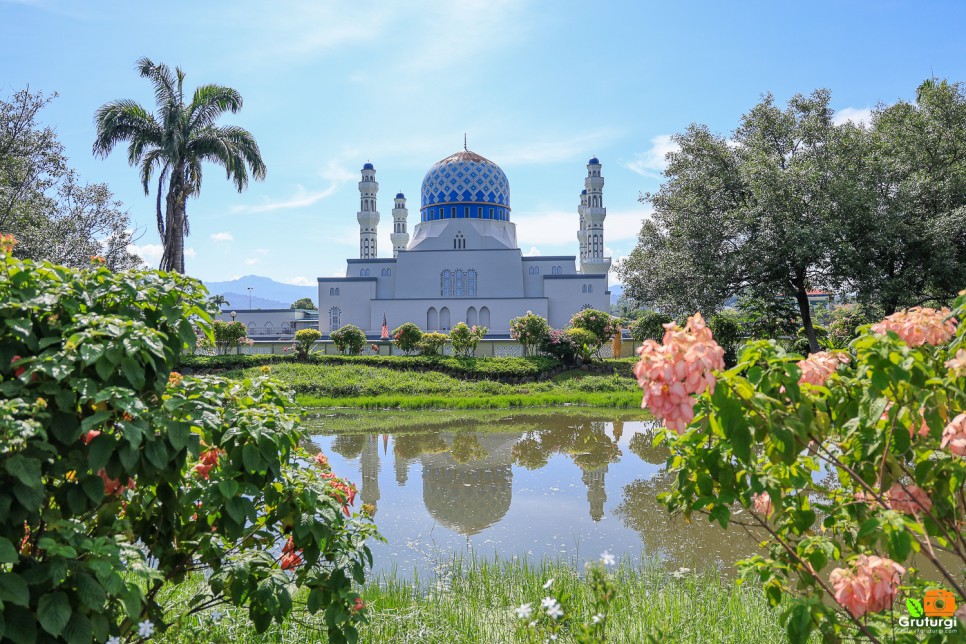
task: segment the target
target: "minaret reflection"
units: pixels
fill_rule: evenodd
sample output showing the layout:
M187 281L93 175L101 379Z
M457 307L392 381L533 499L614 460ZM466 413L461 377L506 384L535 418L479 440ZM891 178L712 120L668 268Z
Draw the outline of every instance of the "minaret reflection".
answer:
M365 435L365 443L360 456L361 480L360 498L362 504L371 504L373 508L373 517L378 507L378 502L380 498L379 481L380 462L379 447L379 436L375 434Z

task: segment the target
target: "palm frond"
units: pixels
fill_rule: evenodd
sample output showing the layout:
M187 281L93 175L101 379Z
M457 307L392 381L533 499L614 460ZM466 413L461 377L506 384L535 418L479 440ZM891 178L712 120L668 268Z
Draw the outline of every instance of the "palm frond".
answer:
M241 95L232 88L212 84L199 87L195 92L191 103L188 109L189 125L193 130L211 125L218 116L227 111L234 113L241 109L243 101Z
M132 140L136 137L144 140L145 144L161 145L164 135L160 126L151 114L136 102L131 100L121 100L108 103L100 107L95 114L96 137L93 147L94 154L103 157L107 156L119 141Z

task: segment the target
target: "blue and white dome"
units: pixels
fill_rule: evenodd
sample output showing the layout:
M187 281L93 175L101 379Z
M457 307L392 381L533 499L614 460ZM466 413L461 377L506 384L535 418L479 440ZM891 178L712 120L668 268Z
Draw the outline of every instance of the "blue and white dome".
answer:
M421 222L457 218L482 219L509 221L510 210L510 192L507 177L498 165L476 153L466 150L462 150L441 160L432 166L423 179L421 191Z

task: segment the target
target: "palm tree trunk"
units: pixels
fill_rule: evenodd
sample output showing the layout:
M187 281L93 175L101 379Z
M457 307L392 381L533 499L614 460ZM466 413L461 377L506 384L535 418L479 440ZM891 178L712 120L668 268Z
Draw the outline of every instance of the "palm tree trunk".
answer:
M166 229L163 238L163 254L160 269L166 271L184 273L184 235L185 199L180 180L182 176L180 172L173 172L171 178L166 199Z

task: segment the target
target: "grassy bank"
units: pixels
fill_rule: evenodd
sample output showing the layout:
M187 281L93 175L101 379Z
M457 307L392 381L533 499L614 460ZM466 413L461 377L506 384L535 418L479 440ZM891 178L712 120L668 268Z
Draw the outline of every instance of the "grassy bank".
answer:
M457 560L445 568L439 579L427 584L404 582L390 576L370 583L362 590L370 619L360 633L360 642L418 643L443 641L453 643L514 642L517 622L512 609L525 602L536 606L547 593L542 587L552 577L554 589L571 595L564 607L585 619L589 617L590 592L573 568L559 563L492 562ZM760 589L735 585L713 574L675 576L656 563L639 566L620 566L614 571L617 589L608 620L607 641L635 643L645 642L651 634L660 641L681 642L776 642L786 640L777 610L770 608ZM222 617L214 619L210 610L191 617L177 629L171 629L156 641L173 643L214 642L289 642L326 641L320 618L303 613L259 636L248 624L243 611L221 607ZM184 605L190 598L190 583L166 599L170 603Z
M401 370L358 364L298 363L283 362L268 367L271 374L294 389L301 405L308 407L349 407L367 409L487 409L573 405L614 408L635 408L641 405L641 393L634 379L616 373L606 376L576 370L562 373L549 380L509 384L490 380L465 379L435 370L415 371ZM261 374L261 366L227 371L229 378Z

